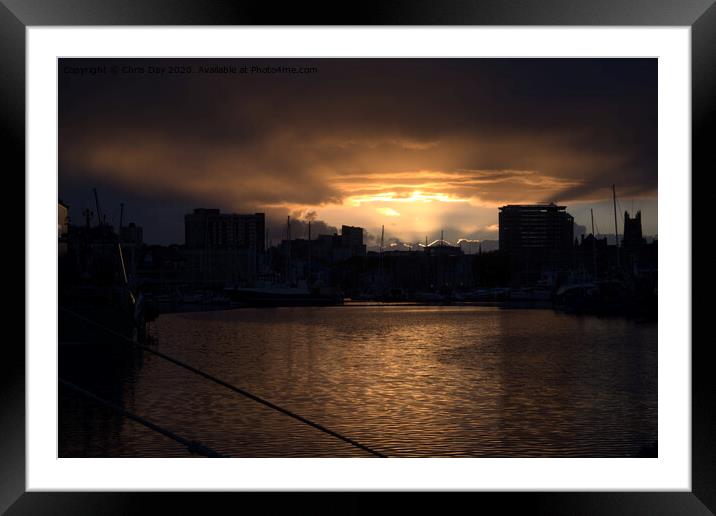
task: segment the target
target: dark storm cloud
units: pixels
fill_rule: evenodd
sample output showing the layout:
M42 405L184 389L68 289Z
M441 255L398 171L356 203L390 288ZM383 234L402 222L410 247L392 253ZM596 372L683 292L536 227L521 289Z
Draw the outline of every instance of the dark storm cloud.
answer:
M226 210L264 210L274 219L274 226L299 206L322 206L388 188L400 196L419 188L489 203L553 200L562 202L605 198L612 183L632 195L655 195L657 183L656 152L657 63L655 59L349 60L280 60L273 61L61 60L59 90L60 196L77 195L99 183L144 206L173 199L181 206L217 206ZM196 74L198 65L273 65L316 67L316 74ZM69 67L94 65L144 67L144 73L82 75L62 72ZM162 217L143 221L149 233L179 235L180 220L165 221ZM148 66L162 67L192 64L194 73L187 75L147 74Z

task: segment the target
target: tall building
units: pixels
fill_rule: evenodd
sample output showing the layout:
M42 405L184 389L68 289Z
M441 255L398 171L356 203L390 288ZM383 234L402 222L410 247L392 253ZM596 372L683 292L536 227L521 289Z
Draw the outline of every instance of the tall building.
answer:
M650 278L654 285L656 285L658 258L658 252L656 242L647 244L642 232L642 216L641 211L637 211L634 217L630 217L628 212L624 212L624 229L620 252L621 265L627 270L633 273L635 277L639 277L643 279Z
M364 256L366 253L366 247L363 243L363 228L343 225L341 231L341 246L349 249L350 255L354 256L357 255Z
M187 280L194 283L215 284L239 284L253 281L258 275L265 249L265 217L264 213L246 214L235 214L221 213L219 209L195 209L193 213L185 215L185 247L182 252L186 265Z
M193 213L185 215L185 244L187 248L218 249L251 248L261 253L265 248L265 217L264 213L246 214L235 214L221 213L219 209L195 209Z
M637 211L636 215L632 219L629 215L625 210L624 217L624 228L622 244L625 249L641 247L645 242L642 234L641 211Z
M528 248L537 249L564 249L569 248L573 245L574 233L574 219L566 210L566 206L559 206L551 204L521 205L507 205L499 208L499 248L503 251L521 251Z
M541 281L552 283L557 274L570 266L574 244L574 219L566 210L566 206L559 206L551 204L517 205L507 205L499 208L499 249L509 258L513 285L536 284Z

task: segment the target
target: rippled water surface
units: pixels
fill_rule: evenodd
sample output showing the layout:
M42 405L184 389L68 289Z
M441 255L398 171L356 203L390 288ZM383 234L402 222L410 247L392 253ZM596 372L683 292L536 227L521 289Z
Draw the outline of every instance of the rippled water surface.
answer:
M162 315L152 327L156 348L391 456L631 456L657 440L657 325L561 314L548 310L514 310L495 307L345 306L337 307L254 309ZM118 374L121 381L94 379L86 385L134 412L227 455L249 457L298 456L364 456L368 454L151 355L138 354ZM71 393L60 390L59 456L188 456L186 450L174 442Z

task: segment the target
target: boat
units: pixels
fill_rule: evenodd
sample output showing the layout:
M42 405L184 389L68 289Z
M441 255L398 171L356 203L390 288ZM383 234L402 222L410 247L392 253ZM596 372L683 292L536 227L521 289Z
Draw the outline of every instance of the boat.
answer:
M61 252L58 257L58 372L60 377L78 385L89 386L98 391L116 389L123 379L132 374L141 360L140 346L149 342L148 324L158 317L157 306L145 297L141 289L136 286L122 249L122 242L109 224L101 223L91 227L87 213L85 226L68 225L67 232L60 237Z
M551 289L536 287L528 287L526 288L512 289L509 294L509 300L513 302L538 303L547 303L552 301L552 293Z
M637 297L632 285L622 280L616 279L608 279L599 281L569 284L561 287L557 290L555 297L555 308L565 312L581 314L612 315L630 315L640 312L642 300Z
M328 287L322 287L310 289L306 287L277 285L268 287L229 287L224 290L225 295L233 302L241 306L264 307L305 306L330 306L343 304L343 297L339 290Z

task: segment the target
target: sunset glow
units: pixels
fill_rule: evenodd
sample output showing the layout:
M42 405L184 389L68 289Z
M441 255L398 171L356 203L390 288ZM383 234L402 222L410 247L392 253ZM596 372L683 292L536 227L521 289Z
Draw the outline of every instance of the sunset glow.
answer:
M448 203L453 202L467 202L469 199L459 199L444 193L425 193L417 190L407 194L401 194L391 191L372 195L352 196L347 198L347 203L357 207L367 204L386 202L411 203L430 203L435 201ZM385 188L391 188L391 185L386 185Z
M441 229L449 239L495 239L498 207L505 204L556 202L569 205L578 225L588 226L590 209L594 209L596 226L605 231L613 221L610 184L616 183L620 199L643 210L645 233L657 233L656 126L653 118L656 90L644 82L657 72L649 61L624 65L615 60L437 60L315 60L319 73L300 76L175 76L159 81L142 76L97 77L90 81L71 75L61 75L60 184L67 201L80 212L92 203L91 193L79 185L96 185L117 218L118 205L124 202L128 215L144 225L148 235L166 242L182 242L179 222L193 207L215 207L235 213L266 212L273 239L281 238L287 214L298 220L313 220L316 231L335 232L343 224L363 226L370 235L378 234L382 226L391 238L408 241L437 238Z

